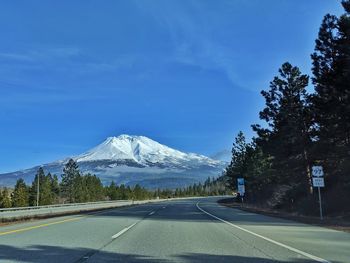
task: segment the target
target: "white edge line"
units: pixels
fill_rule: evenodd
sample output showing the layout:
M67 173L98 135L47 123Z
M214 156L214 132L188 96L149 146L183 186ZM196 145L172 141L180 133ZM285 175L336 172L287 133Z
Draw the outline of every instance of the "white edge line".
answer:
M112 239L116 239L117 238L126 232L130 229L137 224L137 222L123 229L116 234L112 236Z
M260 238L279 246L287 249L296 253L304 256L315 261L325 263L332 263L329 261L318 257L308 253L295 248L289 246L261 235L253 232L220 218L206 211L199 206L200 201L196 203L196 205L199 210L208 215L216 219L240 230Z

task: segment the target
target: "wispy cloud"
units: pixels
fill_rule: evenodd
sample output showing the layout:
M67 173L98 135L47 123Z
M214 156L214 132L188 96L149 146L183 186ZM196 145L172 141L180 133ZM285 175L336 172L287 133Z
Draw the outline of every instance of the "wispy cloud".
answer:
M170 1L161 1L153 2L135 1L136 5L141 9L150 14L159 25L167 30L173 42L174 53L172 58L177 62L196 66L205 69L222 71L233 84L237 85L238 80L236 70L237 63L234 52L227 46L215 38L215 31L210 26L211 21L202 17L202 7L201 2L193 1L182 2ZM223 2L222 8L225 9L225 3L228 9L233 7L227 2Z
M14 52L0 52L0 109L4 110L13 109L22 109L38 105L76 101L103 100L108 99L107 93L95 94L86 84L78 80L79 75L90 74L93 72L110 71L122 65L128 65L131 63L127 58L123 58L119 61L105 62L100 62L87 56L85 50L74 47L40 47Z
M1 63L0 75L6 76L10 72L15 69L15 71L28 70L38 70L42 69L63 72L67 72L73 74L84 74L114 71L120 69L130 68L135 64L138 59L136 55L132 54L125 54L113 56L108 60L102 60L101 58L97 58L90 55L88 50L72 47L42 47L40 48L31 48L31 49L19 52L0 52L0 65Z
M44 47L40 48L35 48L27 50L15 52L0 52L0 59L9 61L36 62L60 58L70 58L80 54L81 50L77 48L73 47Z

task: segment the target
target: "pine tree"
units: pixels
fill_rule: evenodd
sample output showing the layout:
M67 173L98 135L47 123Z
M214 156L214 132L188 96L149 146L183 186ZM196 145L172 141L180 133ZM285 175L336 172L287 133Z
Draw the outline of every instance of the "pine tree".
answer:
M72 187L73 195L72 193L73 198L69 200L72 202L80 203L85 202L89 200L89 194L87 190L87 188L86 181L84 176L82 176L78 173L79 174L75 175L72 183L73 184Z
M48 177L51 185L51 189L52 193L53 202L56 203L58 202L59 194L60 196L60 191L58 179L57 175L51 175L51 173L48 173Z
M147 190L146 190L143 188L138 184L137 183L134 187L133 191L135 199L138 200L143 200L147 198L148 197Z
M114 181L112 181L108 187L106 193L107 191L107 196L108 196L110 200L118 200L119 196L119 194L117 190L117 187Z
M14 190L11 197L13 207L25 207L29 205L29 193L28 188L25 183L23 179L18 179L15 186Z
M72 159L70 159L63 169L62 179L60 187L63 197L64 197L70 202L74 202L76 197L78 196L80 200L81 196L82 186L80 180L80 174L78 166L76 162ZM73 188L75 188L76 187L79 186L79 190Z
M32 183L32 185L30 189L30 199L29 197L30 205L36 206L37 205L38 185L38 177L39 179L39 205L46 205L53 204L54 200L54 195L52 191L51 184L51 174L50 176L46 176L44 171L42 167L41 166L38 170L36 175Z
M86 174L84 177L86 188L87 194L86 192L87 199L88 197L87 201L100 201L104 199L104 189L102 184L100 180L96 175Z
M236 189L237 183L237 178L243 177L246 172L246 165L245 163L246 159L245 157L248 144L246 142L245 137L242 131L240 131L235 139L235 143L234 141L231 153L232 151L232 159L229 165L226 169L226 175L229 179L228 182L231 189Z
M310 168L310 162L308 150L311 143L310 134L311 118L309 113L308 96L306 89L308 82L308 76L301 74L300 70L289 63L284 63L279 71L279 76L276 76L270 84L270 90L261 92L266 102L266 106L260 113L260 118L266 122L269 127L263 128L259 125L253 125L253 130L257 132L258 136L256 142L266 156L271 157L273 168L280 184L292 185L296 190L302 193L312 192Z
M0 188L0 208L3 208L3 205L2 207L4 197L3 194L3 192Z
M329 186L336 184L348 187L350 192L350 167L348 164L350 161L350 64L350 1L342 1L345 12L340 18L327 14L324 18L320 28L318 37L316 40L315 51L312 55L313 65L313 82L315 86L315 93L312 98L312 102L315 122L315 135L316 147L314 151L315 159L322 161L326 170L327 182Z
M12 206L12 205L9 192L7 188L6 187L2 190L1 195L1 200L0 207L3 208L8 208Z
M52 186L51 175L44 175L44 177L42 177L42 181L40 183L40 197L39 202L40 200L40 205L48 205L53 204L54 200L54 194L52 190Z
M129 198L129 194L124 184L121 184L119 188L120 194L120 199L123 200L128 200Z

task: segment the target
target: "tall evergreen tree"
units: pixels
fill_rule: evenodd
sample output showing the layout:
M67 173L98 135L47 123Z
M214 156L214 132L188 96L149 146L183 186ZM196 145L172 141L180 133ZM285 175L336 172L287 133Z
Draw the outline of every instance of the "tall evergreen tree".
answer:
M79 173L74 177L73 182L72 189L73 193L73 197L71 200L71 202L75 202L80 203L88 201L89 199L86 182L85 177L79 174L81 173Z
M289 63L284 63L279 71L279 76L276 76L270 84L270 90L261 92L266 102L266 106L260 113L260 118L267 123L266 129L258 125L253 125L253 130L257 132L258 136L256 142L265 154L271 157L272 163L272 167L275 171L275 175L278 179L280 184L291 184L298 188L301 192L312 192L310 168L310 162L308 151L309 146L311 142L310 133L311 120L307 101L308 97L306 90L308 83L308 76L301 74L300 70Z
M39 206L40 205L47 205L52 204L54 200L51 185L51 178L45 175L45 173L42 167L41 166L38 170L36 175L32 183L32 185L30 189L30 197L29 202L30 200L30 205L36 205L37 203L37 197L39 197ZM39 180L39 190L38 187L38 178ZM38 195L38 189L39 191L39 196Z
M350 192L350 167L348 164L350 161L350 1L342 1L345 12L340 18L327 14L324 18L320 28L318 37L316 40L315 51L312 55L313 65L313 82L315 86L315 93L312 98L312 102L315 122L315 135L316 147L314 151L315 159L323 161L326 171L326 175L332 174L328 178L328 185L331 186L334 184L347 185Z
M1 195L0 202L0 207L3 208L8 208L12 206L12 205L8 189L6 187L1 191L0 192L0 197Z
M247 143L243 133L239 132L233 145L232 152L232 159L230 164L226 170L226 176L229 180L228 181L230 186L233 190L237 189L237 178L241 177L245 179L246 191L246 196L252 201L256 200L264 194L268 190L269 184L274 184L275 181L270 169L271 164L269 159L264 155L260 147L255 142ZM220 182L217 179L214 183Z
M88 199L86 200L89 201L99 201L104 199L104 195L105 195L103 186L100 180L96 175L86 174L85 176L84 174L84 179L86 187L87 194L86 195Z
M79 200L81 197L81 191L82 187L80 179L80 174L78 166L76 162L72 159L70 159L63 169L62 179L60 188L63 196L65 198L70 202L74 202L76 197L79 196ZM79 190L74 188L78 186L79 184Z
M29 205L29 193L28 188L23 179L18 179L15 186L14 190L11 197L13 207L25 207Z
M120 194L118 193L118 189L114 181L112 181L108 187L106 192L108 197L109 197L110 200L117 200L119 198Z
M47 175L46 174L43 178L42 176L42 180L40 183L40 197L39 199L40 205L48 205L53 204L54 200L54 194L52 190L52 185L51 176Z
M54 204L55 203L57 203L59 198L60 192L59 184L57 175L53 175L50 173L48 173L47 178L48 176L51 186L52 196Z
M228 181L229 185L232 189L236 189L237 185L237 178L243 177L246 173L246 158L245 158L248 145L246 142L245 136L241 130L236 137L232 149L232 157L231 161L229 165L226 169L226 175L229 179Z

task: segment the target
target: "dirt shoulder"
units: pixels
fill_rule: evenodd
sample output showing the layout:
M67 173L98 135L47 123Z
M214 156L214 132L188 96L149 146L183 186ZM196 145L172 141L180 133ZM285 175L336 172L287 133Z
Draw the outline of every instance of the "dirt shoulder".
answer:
M245 204L243 205L234 201L234 198L225 198L227 199L222 199L217 202L220 204L228 207L240 209L245 211L252 212L269 216L281 218L309 224L313 225L320 226L342 231L349 232L350 234L350 221L345 219L342 217L325 217L322 221L317 217L308 216L304 216L292 213L281 211L263 208L250 204Z

